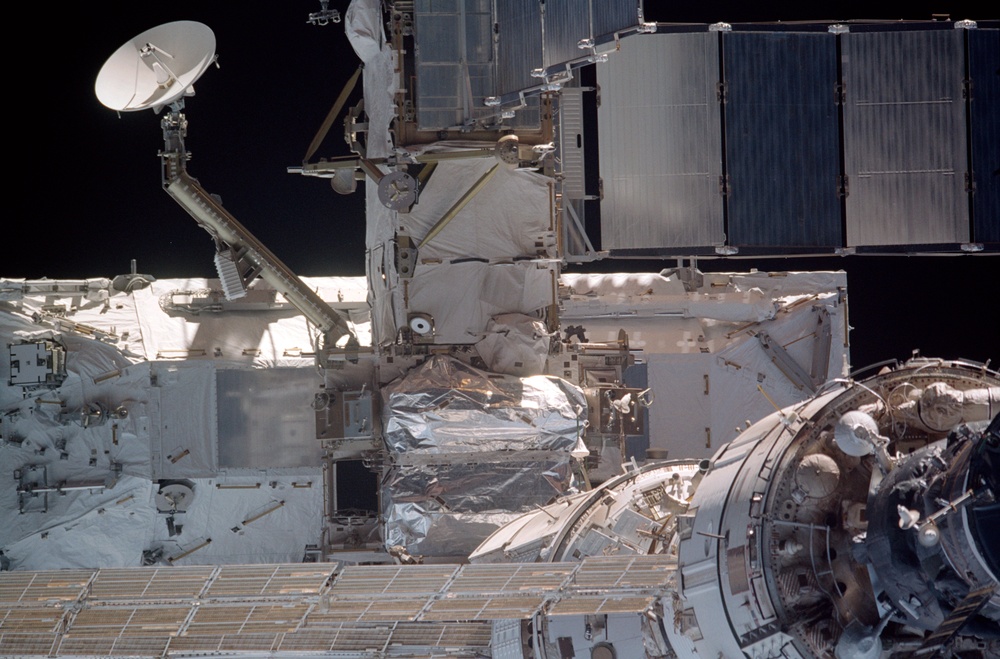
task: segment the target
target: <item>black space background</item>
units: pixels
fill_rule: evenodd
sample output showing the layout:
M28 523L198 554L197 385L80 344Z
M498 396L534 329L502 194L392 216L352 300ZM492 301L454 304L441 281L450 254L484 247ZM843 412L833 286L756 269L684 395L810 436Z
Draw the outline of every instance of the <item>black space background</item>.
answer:
M141 271L159 277L214 276L210 237L160 189L158 150L163 146L158 118L150 111L117 115L96 102L93 81L106 58L129 38L155 25L176 20L198 20L215 30L221 69L210 69L196 86L197 95L187 100L189 171L286 263L301 275L362 275L364 271L364 218L361 192L348 198L333 193L325 181L287 174L286 167L301 163L307 146L357 62L340 25L307 26L307 13L319 10L318 0L221 2L175 0L169 3L97 2L30 5L25 18L9 21L6 116L8 162L0 276L38 278L111 276L127 271L133 257ZM993 257L897 257L700 261L702 269L846 269L849 275L852 363L856 367L891 358L907 358L915 348L925 355L985 361L1000 356L1000 259ZM792 4L663 2L645 0L647 19L672 22L880 19L928 19L934 13L981 20L989 18L971 2L915 2L902 6L854 1ZM587 269L656 271L675 262L617 262ZM334 129L320 151L323 156L347 155L348 150ZM331 0L331 6L344 12L348 3Z

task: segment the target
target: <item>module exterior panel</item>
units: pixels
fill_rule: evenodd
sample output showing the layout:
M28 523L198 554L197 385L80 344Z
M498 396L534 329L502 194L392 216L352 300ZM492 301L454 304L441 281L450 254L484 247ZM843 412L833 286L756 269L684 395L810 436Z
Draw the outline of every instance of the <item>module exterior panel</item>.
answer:
M228 468L307 467L320 464L323 449L314 438L315 413L308 401L315 389L314 378L303 369L290 368L264 370L221 369L217 372L218 392L218 460L220 466Z
M598 109L600 166L604 197L601 206L602 248L623 249L718 245L724 242L722 197L720 193L721 153L717 92L718 72L718 37L714 33L638 35L622 41L620 51L597 69L602 104Z
M973 239L977 242L1000 242L1000 74L1000 30L992 29L968 30L969 46L969 62L971 85L971 121L972 145L974 232Z
M847 101L844 110L845 168L848 176L849 194L846 201L848 244L852 246L960 243L969 239L968 198L964 188L967 168L965 106L963 99L964 58L963 31L949 30L842 34L844 81Z
M562 190L565 197L571 199L583 199L586 195L586 168L585 147L582 137L584 133L584 112L583 89L576 87L563 89L560 99L559 112L560 139L559 152L561 159L563 179Z
M729 244L775 247L839 247L841 243L841 200L838 194L839 156L838 110L835 95L837 77L835 36L828 33L732 33L724 35L726 146L729 192Z

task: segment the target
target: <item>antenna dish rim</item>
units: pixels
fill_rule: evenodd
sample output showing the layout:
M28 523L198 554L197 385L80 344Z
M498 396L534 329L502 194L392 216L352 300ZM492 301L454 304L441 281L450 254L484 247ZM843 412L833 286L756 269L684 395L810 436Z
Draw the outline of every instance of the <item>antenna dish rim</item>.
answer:
M193 85L215 60L216 39L213 31L206 25L196 21L182 20L162 24L142 32L124 43L106 60L96 78L94 88L97 98L105 107L121 112L139 111L151 108L157 112L163 107L193 93Z

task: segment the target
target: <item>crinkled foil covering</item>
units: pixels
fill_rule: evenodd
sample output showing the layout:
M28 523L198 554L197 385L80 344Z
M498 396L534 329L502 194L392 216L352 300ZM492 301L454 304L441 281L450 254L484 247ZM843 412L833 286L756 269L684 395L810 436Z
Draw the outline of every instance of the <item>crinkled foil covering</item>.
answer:
M568 382L549 376L518 377L490 375L449 357L435 356L383 390L384 434L392 465L382 483L382 498L386 547L403 546L410 554L428 556L465 556L501 525L574 489L572 462L588 453L581 439L587 412L583 391Z

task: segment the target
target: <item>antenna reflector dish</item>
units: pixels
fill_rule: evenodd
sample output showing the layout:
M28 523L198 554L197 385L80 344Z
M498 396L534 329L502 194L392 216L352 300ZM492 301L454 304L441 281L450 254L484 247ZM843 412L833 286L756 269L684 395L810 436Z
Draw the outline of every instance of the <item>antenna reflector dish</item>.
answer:
M214 61L216 41L213 31L202 23L191 21L178 21L161 25L141 33L123 45L106 61L97 77L95 91L98 100L109 109L120 111L135 111L151 108L157 110L193 92L192 86Z
M433 329L433 322L431 318L424 314L413 314L409 320L409 325L411 330L418 335L425 336L431 333Z
M357 188L357 181L355 177L354 169L341 168L335 171L333 176L330 181L332 189L339 194L345 195L353 193Z

